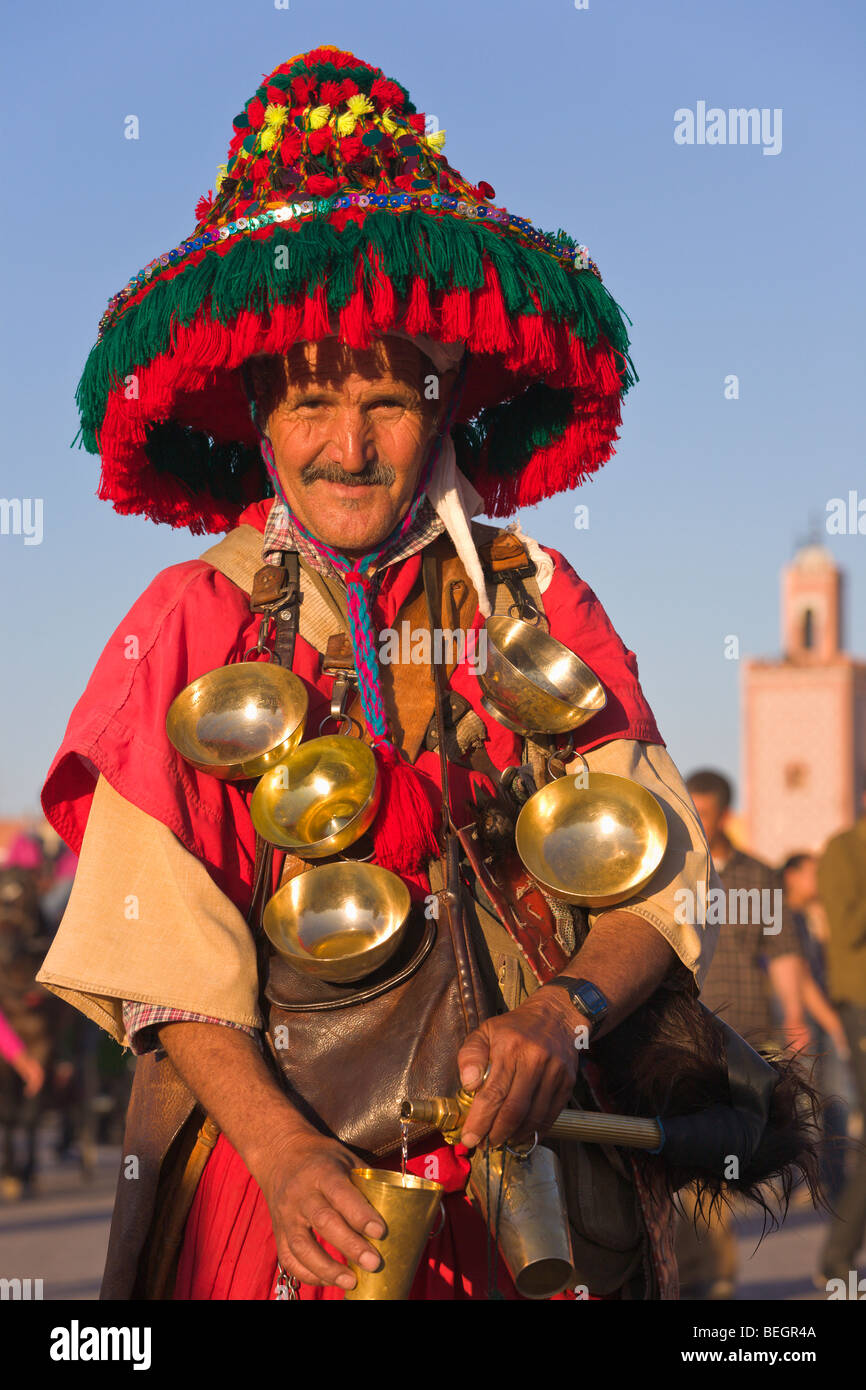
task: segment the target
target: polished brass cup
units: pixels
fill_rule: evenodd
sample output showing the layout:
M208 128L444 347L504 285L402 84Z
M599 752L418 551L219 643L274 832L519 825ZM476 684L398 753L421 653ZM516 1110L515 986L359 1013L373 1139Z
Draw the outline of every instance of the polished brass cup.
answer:
M367 1238L380 1254L382 1263L377 1271L371 1272L348 1262L357 1280L355 1287L344 1294L348 1301L403 1301L408 1299L419 1263L441 1205L444 1189L441 1184L409 1174L368 1168L351 1170L350 1179L385 1220L387 1234L381 1239Z
M626 778L585 770L576 776L560 776L530 797L521 810L516 823L515 840L520 859L534 880L556 900L596 909L623 901L642 889L660 865L667 843L667 824L661 803L648 789Z
M492 1217L487 1207L488 1190L494 1218L504 1168L498 1242L501 1254L518 1293L529 1299L546 1299L576 1284L570 1229L560 1164L552 1150L537 1145L527 1156L519 1158L505 1148L489 1149L489 1185L487 1174L487 1155L482 1148L475 1149L471 1163L469 1191L488 1226Z
M411 901L408 889L399 877L383 867L360 861L345 861L315 867L291 879L268 901L263 914L264 930L277 951L299 972L333 983L346 983L362 979L383 965L396 951L404 935Z
M318 859L338 853L359 838L370 826L378 809L381 789L375 757L369 746L359 739L337 733L304 742L261 778L251 800L252 822L259 833L271 843L304 859Z
M606 694L598 679L588 666L564 645L536 626L521 620L503 616L493 616L486 621L484 630L487 636L486 671L477 675L483 691L482 705L501 723L519 734L562 733L575 729L601 710L606 704Z
M195 768L226 781L258 777L298 745L302 738L308 705L307 689L297 676L278 665L262 662L239 662L204 673L180 692L169 707L165 728L172 745Z

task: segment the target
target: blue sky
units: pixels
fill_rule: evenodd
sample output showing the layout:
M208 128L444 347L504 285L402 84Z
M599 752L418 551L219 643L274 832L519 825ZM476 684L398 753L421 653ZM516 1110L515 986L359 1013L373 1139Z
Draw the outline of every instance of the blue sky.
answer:
M43 498L43 543L0 534L4 679L0 755L0 815L35 808L42 779L101 648L137 595L160 568L203 551L208 541L116 514L96 497L98 460L68 446L78 427L73 393L105 302L138 268L192 231L194 205L225 156L233 115L276 63L323 42L347 47L401 81L448 132L448 158L469 177L492 182L499 203L552 231L561 226L588 246L608 286L633 321L633 357L641 379L627 400L619 452L590 485L521 515L526 531L563 551L599 595L624 640L638 655L642 681L674 759L683 770L708 762L739 776L739 663L724 658L725 637L738 635L742 655L778 652L778 572L814 519L823 528L828 499L866 488L863 454L863 9L854 3L783 0L591 0L584 11L567 0L406 3L290 0L286 10L267 0L142 0L136 5L47 1L6 11L3 84L6 211L0 227L5 318L1 380L4 427L0 497ZM782 148L774 157L755 145L676 145L674 112L706 106L782 109ZM848 646L866 655L866 534L823 538L848 574ZM589 504L589 529L574 529L573 506ZM124 118L139 117L139 140L124 139ZM727 375L739 377L739 400L724 399Z

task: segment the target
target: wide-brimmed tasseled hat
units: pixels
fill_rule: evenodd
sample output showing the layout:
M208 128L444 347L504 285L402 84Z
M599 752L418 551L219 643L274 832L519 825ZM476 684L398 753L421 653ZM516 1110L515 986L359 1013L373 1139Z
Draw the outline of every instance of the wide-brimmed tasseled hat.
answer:
M147 265L110 301L78 388L82 443L103 459L99 493L120 512L141 514L201 533L230 529L245 504L271 494L239 369L254 354L285 354L294 343L329 336L337 323L340 339L361 349L390 329L466 346L470 358L454 436L459 465L481 494L487 515L502 516L574 486L610 458L619 425L622 396L634 380L623 317L585 249L561 231L549 236L496 204L489 183L470 184L443 156L444 131L430 129L402 86L348 52L322 46L276 67L236 117L226 164L217 171L216 190L198 200L194 234Z

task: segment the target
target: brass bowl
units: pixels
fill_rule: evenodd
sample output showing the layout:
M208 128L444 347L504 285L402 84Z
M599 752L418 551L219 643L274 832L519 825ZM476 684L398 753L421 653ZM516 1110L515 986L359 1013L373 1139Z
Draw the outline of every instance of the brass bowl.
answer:
M530 797L518 816L515 833L517 853L530 875L557 900L593 908L607 907L633 896L649 881L661 862L667 843L667 824L661 803L653 794L636 782L606 773L591 772L580 777L566 776L556 779Z
M304 742L261 778L250 801L253 825L266 840L303 858L323 858L339 852L360 837L371 824L377 812L381 790L375 758L370 746L356 738L341 734L328 735Z
M604 708L607 696L598 679L588 666L564 645L538 627L518 619L500 616L488 619L484 629L487 634L486 671L477 675L484 694L481 704L496 718L507 727L520 734L561 733L573 730Z
M263 915L264 930L277 951L299 972L333 983L348 983L369 975L392 956L402 940L410 906L410 894L404 882L390 870L362 861L345 861L315 867L292 878L269 900Z
M167 736L178 752L199 771L210 773L223 781L258 777L301 741L309 701L305 685L296 675L273 663L236 663L208 671L186 687L172 702L166 718Z

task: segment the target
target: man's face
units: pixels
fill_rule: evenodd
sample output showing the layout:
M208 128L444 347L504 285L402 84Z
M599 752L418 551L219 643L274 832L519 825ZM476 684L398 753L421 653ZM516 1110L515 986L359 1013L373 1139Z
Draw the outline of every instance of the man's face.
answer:
M784 888L787 901L792 908L805 907L817 900L818 896L817 869L817 859L809 856L799 867L788 869L784 876Z
M712 793L695 791L690 793L702 824L707 841L711 843L722 827L725 813L717 796Z
M277 471L289 505L304 525L320 540L352 558L362 555L382 542L408 511L437 419L438 406L446 400L451 378L440 379L440 402L425 398L424 381L434 368L425 356L408 341L388 336L375 342L369 351L353 352L333 338L298 345L287 357L288 388L284 399L270 414L265 427L273 447Z

